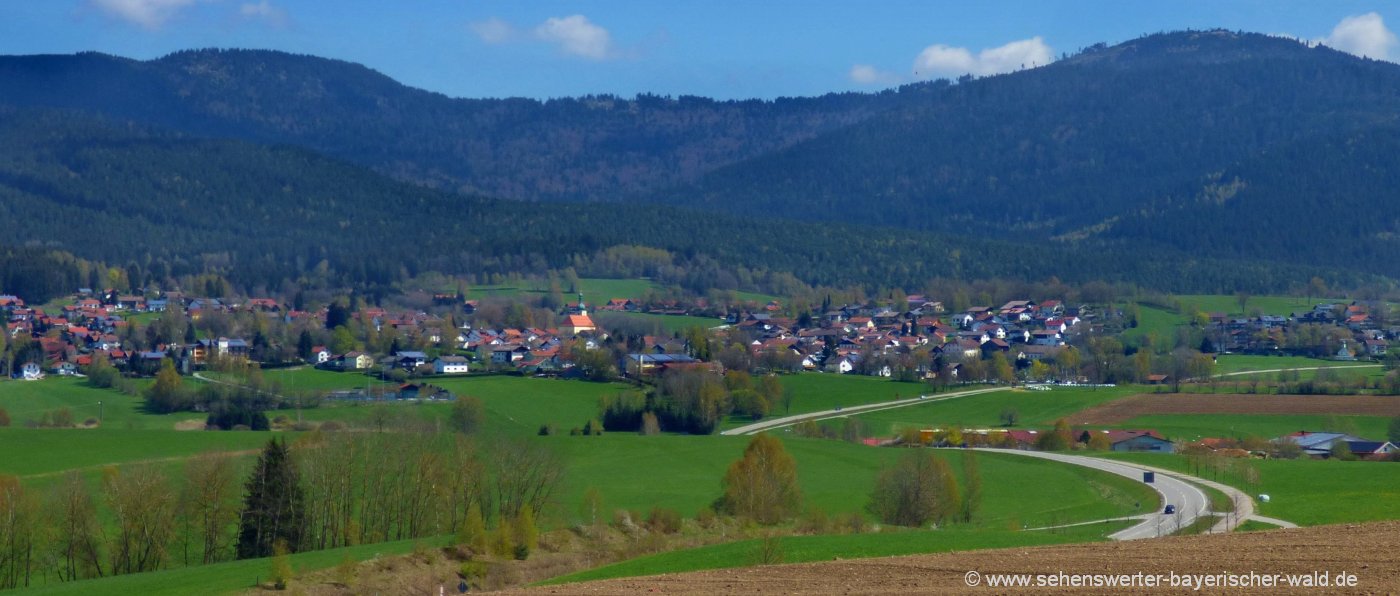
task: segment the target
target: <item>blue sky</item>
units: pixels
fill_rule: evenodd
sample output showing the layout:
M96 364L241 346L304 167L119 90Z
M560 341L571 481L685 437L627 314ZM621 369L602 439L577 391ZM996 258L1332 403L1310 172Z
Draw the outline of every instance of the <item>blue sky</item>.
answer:
M1390 27L1400 26L1400 4L1376 1L1077 1L933 2L725 1L642 1L580 2L453 0L0 0L0 54L68 53L91 50L148 60L179 49L206 47L264 48L331 57L365 64L407 84L461 97L556 97L600 93L631 95L641 92L733 98L793 96L848 90L874 90L914 80L969 72L987 74L1037 65L1096 42L1115 43L1157 31L1216 27L1293 36L1380 59L1400 60L1400 48Z

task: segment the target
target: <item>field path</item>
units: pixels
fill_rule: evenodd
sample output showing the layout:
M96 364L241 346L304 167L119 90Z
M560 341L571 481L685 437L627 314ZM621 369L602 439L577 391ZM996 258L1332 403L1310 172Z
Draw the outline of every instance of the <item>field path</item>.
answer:
M1293 367L1269 369L1240 371L1215 375L1218 377L1226 377L1258 374L1273 373L1297 370L1296 371L1329 369L1334 370L1362 368L1379 368L1384 365L1378 364L1361 364L1359 365L1327 366L1305 367Z
M31 479L60 476L75 471L79 472L100 470L110 466L125 466L152 463L163 463L189 460L199 454L173 456L105 463L66 469L18 476L22 479ZM248 449L250 450L226 451L211 451L220 455L235 456L241 456L259 454L263 449Z
M846 407L783 417L754 423L721 432L720 435L750 435L794 425L809 420L821 420L855 414L872 412L946 400L980 394L1010 390L1012 387L993 387L942 394L935 396L923 396L877 403Z

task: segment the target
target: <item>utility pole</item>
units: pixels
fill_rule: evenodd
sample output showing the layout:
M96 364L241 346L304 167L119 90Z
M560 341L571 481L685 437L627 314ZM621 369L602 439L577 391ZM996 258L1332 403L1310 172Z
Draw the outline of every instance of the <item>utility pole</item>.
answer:
M102 400L96 403L99 407L98 422L100 426L103 416L103 405Z

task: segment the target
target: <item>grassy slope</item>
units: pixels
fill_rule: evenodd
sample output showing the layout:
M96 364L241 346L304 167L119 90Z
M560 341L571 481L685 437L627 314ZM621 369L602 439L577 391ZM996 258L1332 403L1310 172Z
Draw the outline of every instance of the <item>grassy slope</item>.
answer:
M580 503L583 492L591 487L599 489L606 508L645 510L655 505L675 509L688 517L720 495L720 480L729 464L740 456L749 439L742 437L633 436L612 434L599 437L552 437L549 442L566 455L570 471L559 500L563 503ZM1071 466L1049 465L1039 460L985 453L979 457L986 495L983 505L984 526L998 529L1100 519L1135 512L1135 505L1156 498L1142 486ZM796 460L805 504L832 513L862 511L878 471L902 455L899 449L869 447L832 441L788 437L785 443ZM961 452L938 451L961 474ZM561 512L568 520L578 516L572 508ZM1038 498L1028 502L1024 495L1036 494Z
M1134 340L1148 336L1154 336L1154 343L1171 342L1175 336L1175 328L1180 325L1186 323L1185 317L1179 314L1153 306L1143 304L1139 305L1138 327L1125 330L1124 335L1125 339Z
M1000 414L1008 408L1017 410L1020 415L1019 427L1042 427L1052 424L1057 419L1096 405L1141 392L1141 387L1121 386L1110 388L1077 388L1055 387L1049 391L1018 391L990 393L858 415L873 433L886 435L899 425L913 425L926 427L958 424L970 427L992 427L1001 425Z
M1217 295L1181 295L1176 297L1183 305L1192 304L1204 312L1223 312L1230 316L1240 316L1257 308L1261 313L1286 316L1294 312L1310 310L1317 303L1346 301L1342 299L1328 299L1316 298L1310 301L1303 297L1281 296L1250 296L1243 313L1235 296Z
M107 429L125 428L146 429L173 429L175 424L182 420L203 418L199 414L186 413L163 416L146 414L142 409L144 399L122 394L114 390L90 387L82 378L50 376L40 381L0 381L0 407L9 413L14 426L19 427L29 420L39 420L44 412L66 407L71 410L76 421L80 423L89 418L96 418L99 413L98 401L102 403L101 411L103 427Z
M1218 437L1241 438L1252 436L1272 438L1300 430L1325 430L1340 429L1366 438L1383 439L1390 420L1384 417L1370 416L1280 415L1221 414L1196 414L1192 415L1156 415L1136 417L1114 426L1118 428L1149 428L1157 430L1173 440L1196 440L1203 437Z
M140 594L144 596L184 596L190 594L212 594L241 592L252 588L257 581L266 581L271 571L271 559L251 559L216 564L68 583L57 583L25 590L21 593L38 596L66 594ZM438 541L428 539L420 541L411 540L367 545L295 554L290 557L294 573L302 573L334 567L346 558L359 561L385 556L402 555L413 551L416 543L438 546Z
M1103 540L1104 536L1123 527L1123 522L1064 529L1063 533L995 531L971 531L958 528L927 531L906 531L853 535L790 536L779 539L783 562L792 563L851 558L892 556L953 551L1042 545ZM624 577L630 577L755 565L763 541L759 538L741 541L651 555L556 578L543 583L556 584Z
M0 461L0 473L26 476L59 472L65 470L156 459L181 458L209 451L234 451L260 448L271 437L270 433L143 430L12 429L0 429L0 453L6 454Z
M1264 370L1348 366L1354 366L1359 363L1332 361L1296 356L1266 356L1228 354L1217 356L1215 373L1229 373L1253 370ZM1239 377L1245 378L1246 374Z
M1305 525L1369 521L1400 518L1400 466L1390 462L1347 462L1310 460L1273 460L1257 461L1260 482L1258 488L1249 492L1271 495L1270 503L1257 503L1257 513ZM1183 456L1154 454L1113 454L1104 456L1172 469L1185 470L1187 461ZM1232 478L1222 477L1220 481L1248 490Z

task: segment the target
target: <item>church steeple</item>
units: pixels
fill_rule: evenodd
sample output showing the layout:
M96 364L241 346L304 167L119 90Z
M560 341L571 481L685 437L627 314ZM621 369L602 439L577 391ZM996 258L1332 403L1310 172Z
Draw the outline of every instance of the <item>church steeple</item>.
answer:
M584 302L584 298L582 292L579 292L578 295L577 310L579 315L587 316L586 306Z

